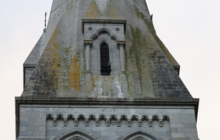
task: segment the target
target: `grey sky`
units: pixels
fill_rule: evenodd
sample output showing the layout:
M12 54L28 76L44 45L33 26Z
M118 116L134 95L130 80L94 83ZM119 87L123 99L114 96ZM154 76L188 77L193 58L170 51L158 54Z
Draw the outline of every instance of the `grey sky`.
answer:
M219 137L218 135L220 123L218 119L220 115L220 104L219 100L220 96L220 63L217 61L220 60L220 4L220 0L147 0L150 13L154 15L153 21L158 35L179 63L181 66L180 76L194 98L200 98L199 114L197 127L198 126L199 137L201 140L216 139ZM0 24L1 30L0 39L1 37L0 50L0 62L1 66L0 73L1 80L0 81L1 89L0 108L1 112L0 119L0 131L1 139L5 139L10 140L15 139L15 120L14 97L21 95L23 88L23 80L22 78L23 74L22 67L23 63L42 33L44 26L44 12L50 11L52 0L0 0L0 14L1 20ZM214 122L210 122L210 120L215 120Z

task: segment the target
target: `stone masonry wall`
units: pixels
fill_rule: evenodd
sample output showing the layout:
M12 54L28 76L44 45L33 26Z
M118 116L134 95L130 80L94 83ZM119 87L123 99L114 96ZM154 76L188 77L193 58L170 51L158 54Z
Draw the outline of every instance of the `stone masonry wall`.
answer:
M20 127L19 136L17 140L64 140L61 138L66 138L65 135L69 137L69 136L80 135L83 137L90 137L91 139L104 140L122 140L128 137L135 136L137 133L150 138L153 140L198 140L195 118L194 109L190 107L175 107L173 106L160 108L155 106L149 107L122 106L118 107L116 106L112 107L82 106L46 106L41 105L37 106L22 106L20 109Z

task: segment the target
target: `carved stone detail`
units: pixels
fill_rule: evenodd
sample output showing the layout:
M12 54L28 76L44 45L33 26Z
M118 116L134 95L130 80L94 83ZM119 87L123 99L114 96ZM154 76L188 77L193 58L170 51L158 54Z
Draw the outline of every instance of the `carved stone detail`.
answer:
M145 138L144 138L140 136L137 137L131 140L150 140Z
M68 122L67 119L64 119L64 126L68 126Z
M78 120L74 120L74 125L77 126L79 125L79 121Z
M70 135L80 133L79 137L78 135L76 136L73 135L73 137L69 139L72 140L76 140L80 139L78 140L85 140L85 138L80 137L80 135L84 137L88 137L92 139L93 140L100 140L98 136L89 131L83 129L77 128L73 128L75 129L69 129L63 132L61 132L57 135L58 136L52 139L55 140L59 140L66 136L72 136ZM77 138L78 138L78 139L74 139Z
M55 119L57 118L53 119L53 126L57 126L57 119Z
M141 127L142 127L143 122L141 121L143 120L139 120L138 122L138 126Z
M130 120L129 119L127 123L128 127L131 127L132 125L132 121Z
M117 138L117 140L126 140L132 137L133 139L131 140L147 140L149 139L145 137L147 137L154 138L152 139L159 140L164 140L160 137L159 137L155 134L151 132L146 130L147 129L138 129L140 130L136 130L132 132L129 132L124 135ZM136 135L139 134L143 136L139 136L135 137L135 135Z
M96 122L96 127L99 127L100 125L100 121L98 119Z
M152 119L149 119L149 127L152 127L153 126L153 122Z
M126 41L117 41L117 46L120 47L120 46L125 47L126 45Z
M98 117L92 114L90 115L82 115L82 114L75 118L72 114L66 115L68 114L61 115L63 114L54 115L48 114L47 113L46 118L47 121L52 120L53 122L53 126L57 126L57 121L63 121L63 125L66 126L68 126L68 121L70 120L74 120L74 124L75 126L79 126L79 122L82 121L84 122L85 126L89 126L90 121L95 121L96 128L97 127L99 127L103 121L105 122L106 126L106 127L110 127L112 125L117 125L117 127L121 127L123 123L121 122L125 122L125 125L126 123L128 127L132 127L132 123L137 123L138 127L143 127L143 121L147 121L149 126L149 127L153 127L153 122L155 121L159 122L159 126L162 127L164 126L164 121L169 121L169 117L166 115L148 115L150 116L144 115L140 116L136 115L132 115L129 117L128 117L125 115L118 116L116 115L111 115L108 117L107 117L104 115L103 114ZM107 118L109 119L106 119Z
M91 40L84 40L84 45L87 46L85 45L90 45L90 47L92 47L93 41Z
M111 123L109 119L107 119L106 124L107 128L108 126L109 128Z
M86 118L85 125L86 126L88 127L89 125L89 120L87 119Z
M121 121L119 121L121 120L117 121L117 127L121 127Z
M163 120L159 120L159 126L162 127L163 127L164 123L163 124Z
M68 140L87 140L78 136L77 136L75 137L74 137Z

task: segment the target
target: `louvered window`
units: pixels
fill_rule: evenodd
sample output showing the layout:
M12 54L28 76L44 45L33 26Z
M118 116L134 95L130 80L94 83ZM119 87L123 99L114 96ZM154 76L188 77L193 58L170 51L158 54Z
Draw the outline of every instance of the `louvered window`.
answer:
M100 47L101 57L100 55L101 59L101 75L110 75L111 69L111 64L109 60L109 48L107 44L106 43L102 43Z

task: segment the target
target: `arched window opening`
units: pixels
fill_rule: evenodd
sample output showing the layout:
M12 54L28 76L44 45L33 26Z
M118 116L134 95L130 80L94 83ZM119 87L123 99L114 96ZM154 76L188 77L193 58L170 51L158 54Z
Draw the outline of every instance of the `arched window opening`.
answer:
M150 140L141 136L137 136L139 137L132 138L131 140ZM129 138L129 140L130 140L130 139Z
M77 136L69 139L70 140L87 140L81 137Z
M128 135L124 136L123 135L124 139L122 140L157 140L161 139L155 136L152 136L152 135L142 131L136 131L138 132L130 133Z
M76 133L72 135L71 134L69 135L68 133L67 137L59 139L62 140L92 140L92 138L90 138L90 137L83 134L77 133Z
M105 43L102 43L100 47L100 51L101 55L100 54L101 60L101 75L110 75L111 69L111 64L109 58L109 49L108 45L104 42Z

